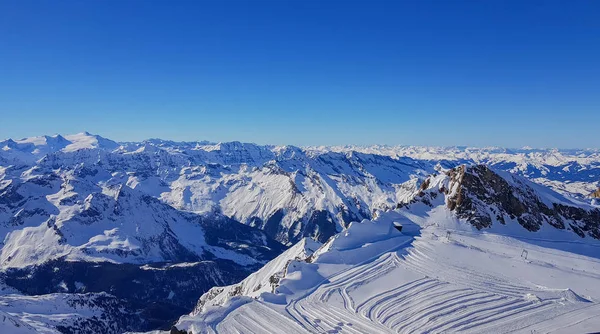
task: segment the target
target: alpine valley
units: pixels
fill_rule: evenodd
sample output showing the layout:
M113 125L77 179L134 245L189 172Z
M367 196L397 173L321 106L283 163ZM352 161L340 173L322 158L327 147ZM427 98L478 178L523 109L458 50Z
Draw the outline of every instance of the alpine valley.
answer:
M600 172L600 149L560 149L385 146L306 147L258 145L246 143L177 142L155 139L139 142L118 142L85 132L73 135L59 135L0 141L0 333L115 333L152 331L178 333L366 333L523 332L600 332Z

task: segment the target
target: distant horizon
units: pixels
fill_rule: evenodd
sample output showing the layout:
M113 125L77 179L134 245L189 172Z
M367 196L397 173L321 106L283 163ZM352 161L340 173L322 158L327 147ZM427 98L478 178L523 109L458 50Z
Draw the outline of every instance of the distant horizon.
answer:
M492 146L453 145L429 145L407 144L386 144L382 143L366 144L338 144L330 145L326 144L308 145L299 145L291 143L258 143L250 141L237 140L219 141L214 141L209 139L187 140L173 140L168 138L152 137L139 140L120 140L100 134L94 133L87 131L81 131L67 134L60 133L46 134L42 134L17 138L17 137L0 138L0 142L11 140L17 142L43 136L53 137L60 136L66 139L66 137L86 134L92 136L96 136L113 141L119 144L136 143L142 143L147 141L158 140L176 143L197 143L207 145L213 145L236 142L244 144L253 144L259 146L292 146L302 148L312 148L327 147L331 148L340 147L358 147L365 148L377 146L386 147L410 147L431 148L482 149L492 149L496 148L510 150L520 150L524 151L531 150L545 150L543 151L554 150L568 151L571 150L581 150L600 151L600 147L535 147L528 145L524 145L520 147Z
M389 1L275 1L89 1L65 0L57 1L2 1L0 7L0 137L19 138L42 133L73 133L83 129L125 142L154 137L186 142L200 136L225 142L237 140L258 143L293 143L298 146L334 145L362 145L408 143L418 146L520 147L524 146L569 148L599 146L598 127L600 116L600 1Z

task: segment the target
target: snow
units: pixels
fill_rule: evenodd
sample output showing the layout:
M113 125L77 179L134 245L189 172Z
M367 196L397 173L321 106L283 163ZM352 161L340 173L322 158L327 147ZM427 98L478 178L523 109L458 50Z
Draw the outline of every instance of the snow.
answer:
M600 310L600 248L596 248L595 257L564 251L552 244L542 245L521 239L522 232L513 236L473 230L457 220L444 207L436 207L432 212L410 209L381 213L377 219L353 224L326 243L306 261L299 260L290 262L283 278L274 293L263 293L253 299L245 295L215 307L199 310L180 319L175 327L196 333L279 332L354 333L429 332L435 333L460 331L476 333L536 332L543 333L580 332L598 330L600 325L597 315ZM553 240L569 240L571 233L557 230ZM395 222L400 222L407 229L401 233L392 228ZM527 260L521 256L524 249L528 251ZM586 240L570 246L583 246ZM586 246L595 247L599 246L592 242ZM447 229L459 225L464 228ZM450 238L445 237L450 230Z
M21 334L30 334L41 333L33 327L22 321L16 317L0 310L0 333ZM45 333L60 333L57 331L49 331Z
M206 298L200 302L193 313L205 312L209 309L213 309L227 304L231 302L239 296L257 298L265 293L271 293L273 288L272 279L283 277L285 271L291 262L299 259L304 260L313 254L322 244L307 238L305 238L284 252L276 258L266 264L259 270L249 276L241 282L237 284L225 287L215 287L205 294Z
M594 173L600 166L600 151L592 149L578 150L480 148L451 147L447 148L405 146L325 147L263 146L247 143L174 142L154 139L138 143L118 143L102 137L84 132L74 135L33 137L15 141L11 140L0 142L0 162L4 164L35 166L41 173L59 169L60 175L74 171L95 170L95 175L85 177L102 186L123 184L156 198L178 209L203 214L218 212L246 224L263 228L269 219L284 211L276 238L283 243L291 244L314 232L304 230L315 211L326 211L335 225L334 231L341 231L351 216L353 220L370 219L372 210L386 210L408 200L417 185L427 176L437 170L465 163L486 163L498 169L514 172L557 190L568 197L572 195L591 204L588 194L600 186L599 173ZM12 170L3 170L3 182L22 177ZM66 192L56 200L64 199Z
M12 294L0 296L0 333L20 334L31 333L60 333L56 326L77 326L81 320L91 320L99 322L108 322L112 320L106 318L104 314L107 310L101 305L105 298L112 298L105 293L91 294L70 294L56 293L36 296L26 296L18 294ZM85 332L85 328L81 326L80 331Z
M515 187L527 186L548 206L558 203L591 209L598 204L586 196L600 187L600 150L594 149L577 150L391 146L347 147L323 147L263 146L247 143L172 142L154 139L138 143L120 143L84 132L80 133L0 141L0 234L1 238L0 263L3 269L28 267L54 259L141 264L177 261L166 266L198 266L207 251L218 259L231 260L242 267L262 264L253 253L252 243L229 240L217 246L207 244L207 232L196 219L225 215L242 223L267 230L280 241L293 247L238 284L210 289L190 315L182 317L177 325L195 332L420 332L502 332L511 330L527 332L591 331L600 328L594 314L598 314L600 241L544 224L537 232L528 231L509 218L504 225L496 222L481 232L446 209L443 195L433 200L431 206L419 202L392 212L399 203L408 203L420 192L419 185L433 173L428 189L437 192L450 184L443 171L457 165L479 163L490 165ZM8 311L0 304L1 331L22 324L18 330L53 330L49 323L74 312L65 308L64 313ZM319 235L310 217L325 211L335 234ZM53 305L56 297L40 297L36 303ZM267 242L264 234L254 242L261 248ZM303 237L321 237L322 245ZM177 301L177 295L165 292L165 298ZM394 223L403 224L402 233L393 228ZM147 265L142 269L159 270L166 268ZM456 182L448 196L460 190ZM76 293L85 290L84 285L76 285ZM18 304L23 311L34 306ZM181 251L191 258L181 261Z
M24 215L24 223L19 226L4 227L5 236L0 253L0 263L3 268L20 268L42 263L52 259L63 258L70 261L81 261L125 263L169 262L179 258L179 249L183 248L201 258L207 250L220 258L231 260L245 266L257 264L257 260L248 255L220 247L208 245L205 239L203 228L195 221L196 217L188 217L171 207L136 190L123 185L111 186L104 186L66 176L54 179L49 185L41 186L36 183L37 177L31 174L19 188L19 192L26 196L34 195L36 199L25 201L24 206L13 215L14 219ZM29 212L37 212L43 208L43 214L29 215ZM72 197L78 200L64 202ZM160 244L152 240L161 240Z

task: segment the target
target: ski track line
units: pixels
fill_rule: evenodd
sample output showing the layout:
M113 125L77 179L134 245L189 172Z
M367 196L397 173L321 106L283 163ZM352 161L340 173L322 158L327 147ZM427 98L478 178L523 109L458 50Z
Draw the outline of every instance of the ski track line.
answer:
M570 311L536 323L525 327L513 330L512 332L534 330L540 333L549 333L563 329L568 328L587 320L596 317L600 314L600 304L594 303L592 305L574 309Z
M391 257L390 262L386 269L377 273L377 274L370 277L369 278L354 282L343 288L342 298L348 299L350 302L350 310L356 313L356 308L354 300L351 296L350 292L355 290L364 285L370 283L370 282L388 274L396 269L398 264L397 257L393 252Z
M494 285L503 289L530 291L531 289L524 287L515 285L510 283L511 281L507 278L483 274L469 269L452 266L446 264L438 258L432 258L432 256L426 254L420 249L415 247L415 248L409 250L409 256L406 258L412 259L422 265L421 268L426 269L433 270L431 264L433 263L437 270L441 267L454 271L456 276L456 271L460 272L461 276L465 276L471 279L476 278L478 282L494 282ZM425 246L429 250L433 250L431 247Z
M548 309L557 307L557 305L550 301L545 302L535 303L532 305L511 309L504 311L499 311L488 317L479 316L470 323L460 327L461 330L480 329L480 327L491 327L489 326L505 323L509 321L514 321L526 316L530 317L540 312L544 312ZM519 316L514 316L523 312L527 312Z
M429 321L429 316L438 312L459 304L482 299L490 298L490 295L486 295L481 292L475 292L465 295L461 295L445 300L433 302L428 306L417 311L410 313L408 317L410 318L417 316L417 320L427 316L427 320ZM386 316L382 321L385 324L398 324L408 318L405 312L406 308L410 309L410 305L404 308L394 308L392 313ZM394 325L390 325L389 328L394 328ZM459 306L464 307L464 304ZM428 311L425 313L421 312Z
M301 334L305 332L294 327L298 325L292 320L264 305L260 301L253 307L257 307L259 309L249 308L245 308L231 318L224 322L222 328L227 330L218 329L220 331L229 332L228 328L243 333L280 333L285 331L290 334Z
M314 303L316 304L305 305L307 307L301 306L305 313L312 317L314 322L319 324L321 328L326 329L320 324L325 324L331 330L341 331L338 327L344 326L343 322L351 324L351 326L344 327L345 331L353 332L357 334L367 333L372 331L373 324L369 322L359 321L357 322L353 313L348 313L341 311L334 306L320 303Z
M331 294L339 291L345 302L349 301L351 310L354 311L354 301L348 294L347 290L349 287L360 286L387 274L395 269L395 266L389 264L389 262L395 263L389 257L376 268L374 268L359 276L354 276L350 279L340 283L336 282L335 288L331 288L332 285L325 284L324 288L328 287L331 289L323 291L318 299L323 302L327 302ZM323 289L318 289L313 295L317 292Z
M318 333L318 329L305 315L298 311L297 301L291 301L290 305L286 306L286 311L290 317L308 331L315 333Z
M317 298L318 292L320 290L326 290L320 294L321 296L325 295L330 296L332 291L326 289L331 289L331 287L342 287L347 282L356 279L358 275L354 272L359 272L367 268L368 272L379 270L381 270L381 265L388 261L391 257L389 253L382 256L381 254L377 255L375 261L371 260L366 266L352 267L353 270L349 270L335 274L329 277L339 277L341 281L335 281L317 286L313 293L305 296L301 299L296 300L291 303L292 308L286 307L289 315L294 319L298 321L307 329L311 328L318 332L319 332L319 326L314 324L314 320L312 321L301 312L299 312L298 307L302 307L305 312L306 308L300 302L305 300L305 298L309 300Z
M356 318L356 313L350 313L346 310L344 310L334 307L323 305L325 308L325 310L330 312L335 313L339 316L345 317L349 323L354 323L358 322L361 326L365 328L362 333L370 332L374 332L374 327L378 327L378 332L387 333L388 329L378 323L372 322L367 319L360 318L360 317Z
M414 237L407 240L360 263L354 266L333 274L328 277L323 279L321 283L316 285L315 287L307 291L304 295L293 301L286 308L287 313L294 319L300 323L309 331L311 327L314 331L318 330L296 309L298 301L304 299L322 286L323 283L328 281L330 282L338 278L342 278L351 279L352 273L362 270L364 266L376 262L380 262L384 260L377 261L386 256L384 255L406 246L414 241Z
M312 327L320 333L324 332L325 330L322 323L321 317L312 312L313 308L312 307L306 308L302 305L298 305L298 306L302 311L303 316L310 322ZM311 318L309 321L309 317Z
M445 322L444 318L450 317L454 317L458 313L460 315L461 311L470 310L475 310L473 312L480 310L480 307L484 305L490 305L489 308L494 309L498 307L497 302L502 301L506 299L506 297L500 296L493 296L495 297L482 300L474 300L470 302L448 309L445 308L437 311L436 313L432 313L428 318L425 328L430 327L435 323L443 325ZM411 324L406 321L405 318L390 325L396 329L402 329L406 327L411 327Z
M408 269L418 272L427 276L436 277L440 272L444 274L439 279L453 283L459 284L477 289L514 297L521 297L525 294L532 291L531 288L515 285L508 283L507 285L508 280L501 280L496 277L485 275L463 268L447 265L441 260L435 260L425 254L416 248L411 248L402 263Z
M361 313L366 317L370 319L375 319L372 315L373 313L380 304L401 294L420 285L428 284L434 281L426 277L407 283L399 287L385 292L375 296L365 301L362 305L357 308L357 312Z
M417 284L424 284L428 279L428 277L424 277L419 279L406 283L400 286L390 290L385 291L373 296L370 298L364 301L359 305L358 305L356 309L357 313L360 313L364 315L375 305L370 304L376 304L388 297L388 296L403 290L409 289Z
M390 309L399 306L403 305L412 301L425 302L429 302L426 298L430 295L435 294L439 289L443 291L446 287L444 283L434 282L430 285L421 285L415 288L415 291L411 291L406 294L398 295L399 298L391 298L384 302L378 304L378 307L374 311L374 320L378 321L388 313L389 313Z
M353 325L344 327L344 331L352 332L358 334L373 332L373 323L361 321L356 321L354 314L346 313L333 306L327 305L323 305L314 308L322 315L327 315L328 322L330 327L335 330L341 330L336 327L341 327L339 323L344 323Z
M332 275L328 278L329 283L322 284L321 286L331 288L344 286L348 281L356 280L356 278L360 276L364 276L374 271L382 271L381 265L386 262L390 261L392 257L390 253L385 254L380 254L376 256L377 260L365 264L350 268L352 270L344 271Z
M514 283L506 277L487 274L447 263L448 261L437 254L438 249L417 237L350 268L332 274L312 289L285 307L289 317L309 332L318 333L387 333L391 332L412 333L438 333L462 331L480 333L490 330L509 327L538 328L526 318L538 319L562 316L583 308L570 303L567 311L554 301L535 302L524 298L527 293L534 293L540 289ZM422 277L369 297L357 305L352 292L390 273L398 267L402 267L412 272L419 273ZM396 251L412 241L412 245L401 256ZM336 293L340 296L335 305L329 303ZM590 314L578 317L579 322L588 319ZM275 328L268 327L263 330L271 331ZM549 308L556 311L548 313ZM545 323L545 319L536 323Z
M442 332L449 331L455 331L459 328L470 324L477 319L490 319L486 322L490 323L494 321L493 317L500 314L502 317L509 316L512 312L509 314L504 312L509 312L512 310L517 310L521 312L540 307L542 303L538 303L538 305L529 301L521 300L513 300L501 304L479 309L473 310L460 317L451 320L434 327L434 329L441 329Z

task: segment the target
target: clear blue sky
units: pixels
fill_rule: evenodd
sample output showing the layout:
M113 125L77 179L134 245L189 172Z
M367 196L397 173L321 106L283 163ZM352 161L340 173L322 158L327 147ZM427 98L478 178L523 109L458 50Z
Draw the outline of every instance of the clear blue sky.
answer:
M155 1L127 0L42 1L0 0L0 137L18 138L35 135L87 131L117 140L138 140L154 137L177 140L247 141L261 143L308 145L321 144L384 144L567 147L600 147L600 1L369 1L315 0L293 1Z

